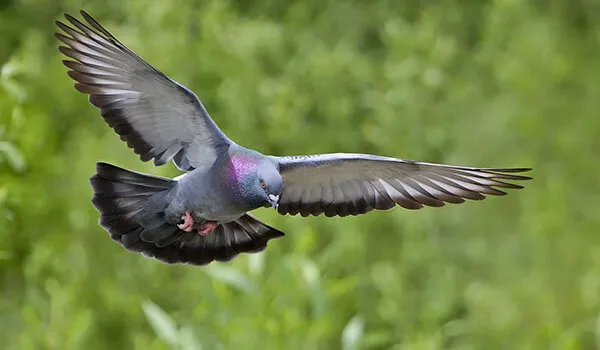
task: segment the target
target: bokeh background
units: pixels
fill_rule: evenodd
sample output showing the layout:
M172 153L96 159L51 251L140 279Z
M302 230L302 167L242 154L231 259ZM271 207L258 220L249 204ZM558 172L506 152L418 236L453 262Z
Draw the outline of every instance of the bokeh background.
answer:
M581 0L531 1L522 0L450 1L249 0L91 1L2 0L0 12L0 349L600 349L600 157L600 2ZM140 161L102 121L97 110L73 89L56 47L54 20L85 8L124 43L168 75L197 92L222 130L239 143L269 154L302 154L322 152L366 152L424 161L488 167L534 167L533 179L523 191L512 191L508 196L420 211L396 210L342 219L283 217L266 208L256 215L288 233L285 238L271 242L266 252L203 268L166 265L123 250L98 226L88 182L97 161L106 161L135 170L168 176L179 174L172 164L158 168Z

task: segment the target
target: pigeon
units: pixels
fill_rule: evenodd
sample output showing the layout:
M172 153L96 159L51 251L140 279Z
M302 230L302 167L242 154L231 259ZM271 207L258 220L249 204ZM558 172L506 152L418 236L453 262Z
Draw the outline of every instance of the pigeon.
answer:
M120 42L85 11L80 11L83 22L65 13L68 24L59 21L55 22L62 32L54 34L61 43L58 50L70 59L63 61L76 90L89 96L90 103L99 109L103 119L144 162L152 160L157 167L171 161L184 174L172 179L131 171L103 162L96 163L96 173L89 179L93 193L92 203L99 214L99 225L109 233L111 238L128 250L170 264L206 265L214 261L229 261L241 253L263 252L270 240L284 236L283 232L262 222L249 212L262 207L273 207L280 214L333 217L364 214L373 210L389 210L397 205L407 209L419 209L425 206L440 207L447 203L462 203L466 200L482 200L487 195L506 195L501 189L519 189L524 187L511 182L532 179L521 174L531 168L478 168L437 164L405 160L375 155L342 153L293 156L269 156L236 144L225 135L211 118L200 99L189 89L166 76Z

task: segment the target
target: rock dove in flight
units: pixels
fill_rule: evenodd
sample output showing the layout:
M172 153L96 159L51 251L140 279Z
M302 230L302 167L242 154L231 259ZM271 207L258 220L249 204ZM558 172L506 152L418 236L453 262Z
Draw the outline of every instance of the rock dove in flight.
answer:
M505 180L526 180L530 177L515 174L531 169L521 168L498 169L462 167L418 162L365 154L326 154L282 157L265 155L234 143L216 125L197 96L190 90L167 77L121 43L86 12L80 11L86 24L67 14L68 25L56 20L56 24L64 33L54 34L64 45L58 49L72 60L63 61L78 91L89 95L90 102L99 109L104 120L144 162L153 159L155 166L163 165L170 160L186 174L174 179L159 177L130 171L105 163L97 163L96 174L89 179L93 190L92 202L100 215L99 224L110 233L111 238L127 249L164 262L204 265L214 261L227 261L239 254L262 251L271 239L282 237L284 233L260 221L249 212L260 207L274 207L280 214L342 216L363 214L375 209L386 210L398 205L408 209L419 209L425 206L441 207L446 203L462 203L465 199L480 200L486 195L505 195L499 188L523 188Z

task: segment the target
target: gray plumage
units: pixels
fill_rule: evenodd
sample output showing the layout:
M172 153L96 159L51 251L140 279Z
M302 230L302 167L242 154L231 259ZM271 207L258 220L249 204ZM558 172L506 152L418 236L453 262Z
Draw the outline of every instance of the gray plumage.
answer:
M94 195L92 201L100 216L99 223L114 239L127 249L169 263L207 264L214 260L228 261L240 253L256 252L265 249L270 239L281 237L284 233L263 223L247 212L263 206L276 208L280 214L342 216L362 214L375 209L386 210L398 205L408 209L419 209L425 206L441 207L446 203L463 203L465 199L480 200L486 195L505 195L499 188L516 189L523 187L507 181L531 179L515 173L531 170L524 168L496 169L461 167L417 162L365 154L331 154L285 157L266 156L235 144L216 125L197 96L185 87L168 78L122 44L88 14L81 11L87 25L66 14L70 26L58 21L57 25L64 33L54 35L67 46L60 46L58 50L71 59L63 61L78 91L89 95L90 102L99 109L104 120L143 161L153 160L157 166L172 160L178 168L187 173L177 178L171 179L133 172L105 163L97 163L97 173L90 180Z

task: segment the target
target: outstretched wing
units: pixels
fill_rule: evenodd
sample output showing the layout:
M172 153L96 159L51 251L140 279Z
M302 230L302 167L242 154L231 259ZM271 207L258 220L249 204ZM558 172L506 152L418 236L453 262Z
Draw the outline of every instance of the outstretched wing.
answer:
M286 157L272 157L279 165L283 183L278 209L278 213L295 215L299 213L303 216L324 214L328 216L342 216L363 214L374 209L386 210L398 205L408 209L419 209L425 206L441 207L446 203L463 203L465 199L480 200L485 198L484 194L493 195L505 195L506 193L496 188L522 188L522 186L506 182L506 180L527 180L531 177L513 174L530 170L525 168L500 169L471 168L416 162L379 156L360 154L324 154L322 155Z
M62 53L73 60L62 61L70 70L67 74L76 81L75 87L78 91L90 95L90 102L101 110L102 117L139 156L142 161L154 160L155 165L162 165L172 159L180 170L190 170L205 162L213 162L217 155L217 148L232 144L210 117L198 97L188 89L172 80L153 67L121 43L89 15L81 10L86 25L68 14L64 16L72 26L56 21L57 26L66 34L56 33L55 36L66 45L58 47Z

